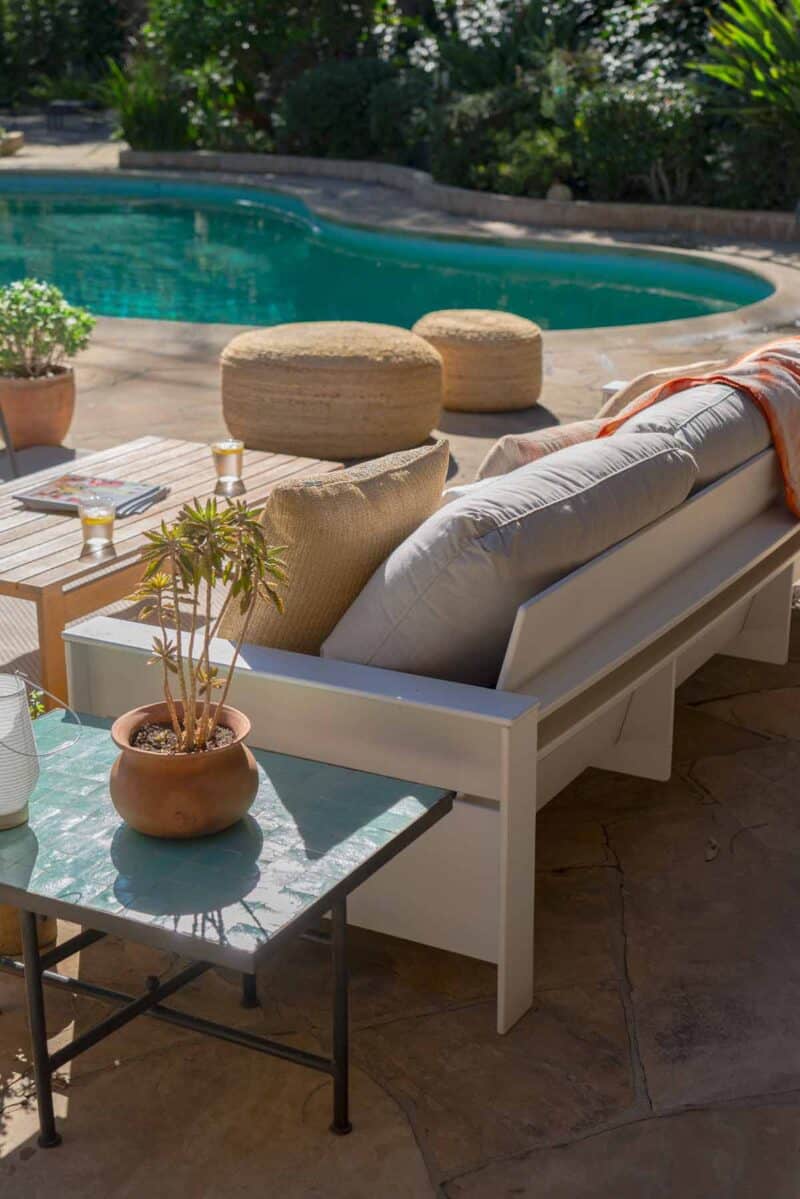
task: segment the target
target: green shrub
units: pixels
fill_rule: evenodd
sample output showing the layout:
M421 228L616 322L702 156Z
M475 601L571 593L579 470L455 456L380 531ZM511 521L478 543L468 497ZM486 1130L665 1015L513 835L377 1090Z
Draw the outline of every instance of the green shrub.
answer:
M766 209L789 210L794 208L800 195L800 150L788 154L785 132L775 126L758 124L742 118L741 114L733 113L715 127L709 158L709 191L707 202L717 206L744 209Z
M195 145L188 116L188 86L185 77L172 75L167 68L152 57L140 57L130 64L126 72L114 62L109 62L109 76L105 92L107 101L117 112L119 123L119 133L134 150L182 150L191 148Z
M43 77L50 79L86 78L96 81L105 76L105 62L110 57L118 60L124 49L128 11L126 0L3 0L0 4L0 42L2 46L2 71L0 75L0 101L14 101L31 97L31 89Z
M407 70L379 82L371 89L369 97L369 133L376 151L382 159L406 165L424 165L425 142L429 136L433 95L432 82L429 75L419 70Z
M686 202L700 185L703 172L704 121L700 103L693 91L679 84L663 82L657 87L652 79L648 84L615 84L598 87L583 94L578 101L575 121L576 133L575 153L577 170L585 183L591 200L630 200L645 199L667 203Z
M272 147L269 132L265 129L256 127L245 114L248 107L245 89L229 62L218 58L209 60L200 67L185 73L188 95L185 106L191 142L200 149L226 151L269 151Z
M601 54L604 76L611 82L634 82L653 77L668 78L685 77L688 62L702 53L708 41L708 13L720 9L720 0L615 0L602 14L593 42Z
M496 143L496 158L487 169L487 184L490 190L513 195L537 197L543 197L553 182L570 178L572 170L572 157L566 142L566 135L555 129L540 128L536 130L525 130L513 136L499 134Z
M523 127L535 127L539 117L540 95L534 78L527 76L515 87L501 87L458 98L440 109L435 118L431 148L431 170L437 181L456 186L486 190L491 188L491 172L487 172L487 165L498 160L497 138L501 134L513 135Z
M202 3L198 0L150 0L143 35L146 45L177 72L202 68L207 61L218 59L229 63L250 104L260 95L268 95L271 103L281 94L287 82L315 64L374 52L375 14L382 0L308 0L287 5L286 0L217 0Z
M58 288L53 285L27 278L0 289L0 373L26 378L47 376L87 345L95 320L86 310L70 305Z
M306 71L287 87L280 109L277 136L279 149L303 155L351 159L363 159L375 156L379 150L371 131L370 108L372 91L380 84L393 77L394 70L390 65L378 59L365 58L324 64Z

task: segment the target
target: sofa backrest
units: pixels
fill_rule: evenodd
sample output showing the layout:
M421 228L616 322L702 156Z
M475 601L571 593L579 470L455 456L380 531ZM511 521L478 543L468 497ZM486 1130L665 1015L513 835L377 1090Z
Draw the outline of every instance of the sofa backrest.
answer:
M672 434L692 453L698 466L696 490L712 483L771 445L771 436L766 420L756 405L745 394L726 384L707 383L680 392L647 408L621 425L616 434L649 433L659 432Z
M596 556L680 505L694 486L697 471L692 456L669 434L621 435L571 447L505 475L486 480L430 517L386 559L322 646L322 656L485 686L495 686L519 605Z
M797 530L797 521L784 503L782 478L775 450L769 448L649 525L519 605L497 684L500 689L538 696L543 717L621 665L627 659L698 611Z

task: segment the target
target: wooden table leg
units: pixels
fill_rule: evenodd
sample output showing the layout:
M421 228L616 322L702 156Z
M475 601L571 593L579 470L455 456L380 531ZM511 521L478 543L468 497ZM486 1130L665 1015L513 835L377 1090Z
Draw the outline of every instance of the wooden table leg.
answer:
M37 615L40 653L40 681L42 686L66 703L68 699L67 690L67 678L65 648L62 635L65 625L64 598L61 589L57 587L43 592L39 597L37 603ZM48 709L57 705L45 695L44 702Z

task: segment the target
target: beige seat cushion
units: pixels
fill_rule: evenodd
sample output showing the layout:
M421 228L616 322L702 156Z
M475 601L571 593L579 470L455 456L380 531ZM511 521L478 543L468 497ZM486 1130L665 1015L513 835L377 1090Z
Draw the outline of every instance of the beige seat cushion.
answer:
M318 478L280 483L271 493L263 519L270 544L287 546L285 555L289 576L283 616L270 603L260 601L247 630L247 642L288 650L318 654L320 646L381 563L439 506L449 460L448 441L439 440L433 444L394 454ZM235 640L242 626L238 612L226 617L221 630L224 636Z

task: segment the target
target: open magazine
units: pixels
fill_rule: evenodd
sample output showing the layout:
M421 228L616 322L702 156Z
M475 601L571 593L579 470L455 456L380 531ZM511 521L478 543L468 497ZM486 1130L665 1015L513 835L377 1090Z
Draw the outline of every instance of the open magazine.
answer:
M124 516L127 512L139 511L162 498L168 493L168 488L162 485L146 484L73 474L68 474L40 484L26 491L15 493L13 497L29 508L37 510L70 513L76 513L83 498L98 497L104 502L114 506L117 516Z

